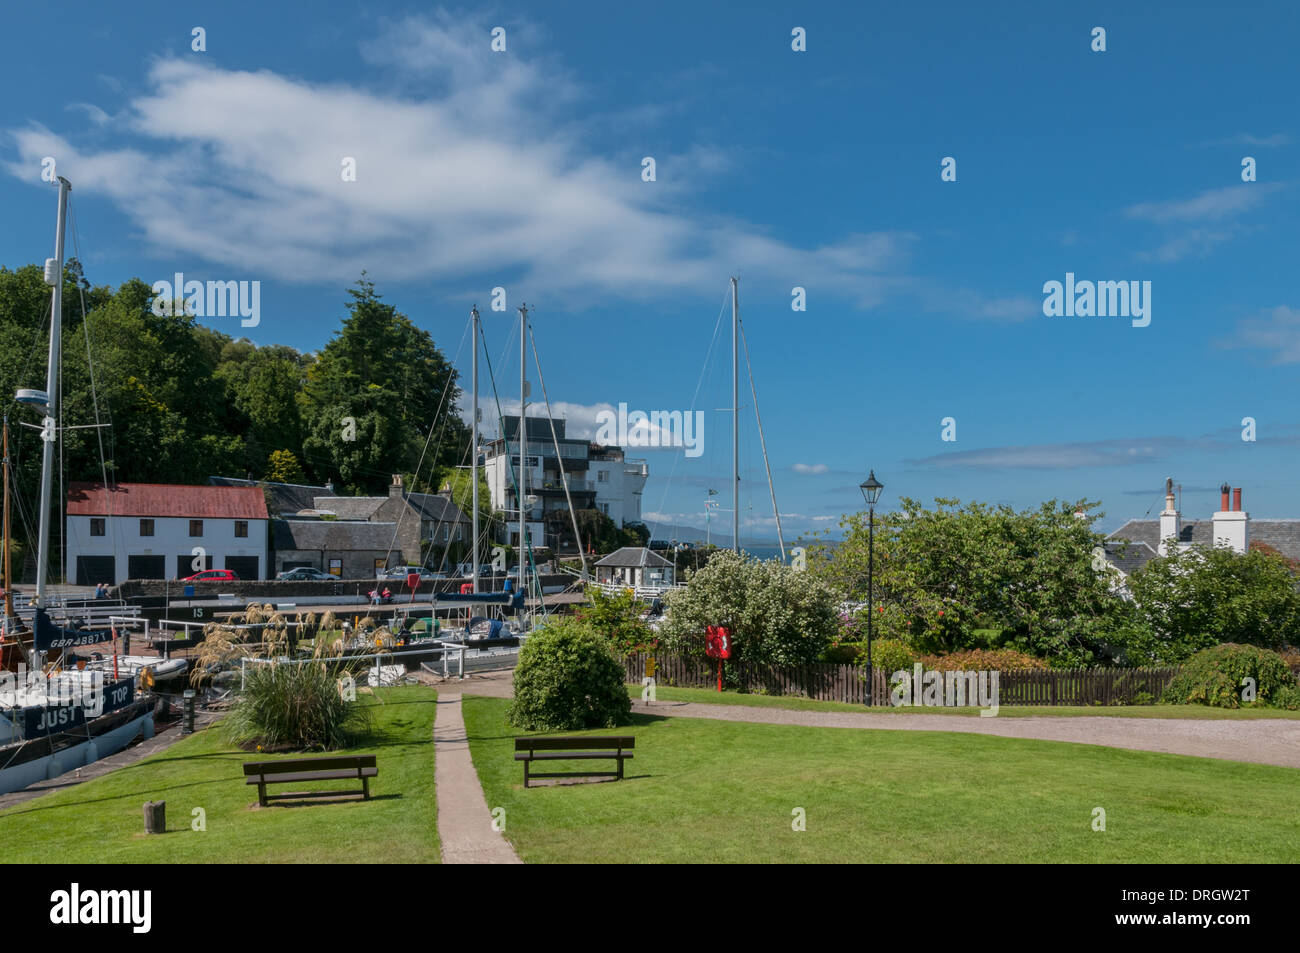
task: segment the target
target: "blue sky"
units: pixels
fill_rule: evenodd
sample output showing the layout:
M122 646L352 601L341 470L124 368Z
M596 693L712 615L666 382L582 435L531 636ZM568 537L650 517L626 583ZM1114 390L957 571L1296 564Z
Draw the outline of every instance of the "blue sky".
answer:
M316 350L339 324L348 287L365 268L383 293L455 357L471 305L478 302L506 397L519 379L509 336L519 302L531 305L550 396L582 436L603 407L706 411L704 454L633 449L651 465L643 506L653 521L700 526L707 487L728 496L730 373L726 326L706 362L731 275L736 273L785 534L834 528L870 467L886 485L885 498L951 496L1028 506L1049 498L1102 500L1106 529L1159 510L1166 475L1182 484L1184 518L1208 518L1223 480L1241 487L1255 517L1299 517L1300 294L1294 287L1300 157L1293 60L1300 19L1294 4L1044 4L808 5L657 3L651 8L572 3L470 9L398 3L229 4L67 4L58 20L30 4L6 10L0 114L0 262L12 268L50 255L55 190L39 180L44 155L72 182L78 241L92 282L187 278L262 281L261 324L246 330L232 317L208 320L226 333ZM1043 285L1070 272L1080 280L1151 281L1151 324L1138 328L1125 317L1045 317ZM742 380L742 535L772 536L771 512L747 386ZM494 286L507 288L508 313L487 310ZM956 158L957 181L940 181L940 161ZM1256 159L1257 182L1242 183L1242 157ZM357 159L356 182L341 181L342 157ZM806 288L807 312L791 311L793 287ZM506 52L489 49L494 26L506 28ZM956 418L956 442L941 441L942 418ZM192 28L206 29L206 52L191 50ZM806 52L791 50L792 28L806 29ZM643 157L655 157L656 182L642 181ZM1106 52L1090 49L1095 26L1106 29ZM1240 439L1246 416L1256 419L1257 441Z

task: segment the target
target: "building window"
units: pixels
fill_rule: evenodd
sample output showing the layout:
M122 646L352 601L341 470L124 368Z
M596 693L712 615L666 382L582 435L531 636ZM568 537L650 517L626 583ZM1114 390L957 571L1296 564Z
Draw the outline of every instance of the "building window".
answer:
M376 574L386 569L387 563L386 558L375 558L373 561L374 565L373 567Z
M248 521L244 520L236 520L234 526L234 534L236 538L248 538Z
M142 537L150 537L154 536L154 520L150 518L141 518L139 522L139 535Z
M444 524L442 530L442 535L444 544L449 541L450 528L448 524Z
M458 523L456 527L455 538L458 542L462 540L463 526Z
M609 470L599 470L597 473L597 478L598 482L604 483L609 482Z
M608 517L609 511L609 503L600 503L601 512Z
M337 577L342 577L342 558L330 558L328 561L328 573Z
M189 537L201 537L203 534L203 520L195 520L193 519L189 521Z
M105 535L105 518L91 518L90 523L90 534L92 537L99 536L101 537Z

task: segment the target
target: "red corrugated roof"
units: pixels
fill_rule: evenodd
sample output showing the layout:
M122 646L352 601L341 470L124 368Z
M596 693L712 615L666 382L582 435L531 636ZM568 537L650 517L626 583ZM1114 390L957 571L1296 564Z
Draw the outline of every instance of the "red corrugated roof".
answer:
M264 494L260 486L240 487L153 484L117 484L106 488L103 483L74 482L69 485L67 515L78 515L177 518L242 519L269 519Z

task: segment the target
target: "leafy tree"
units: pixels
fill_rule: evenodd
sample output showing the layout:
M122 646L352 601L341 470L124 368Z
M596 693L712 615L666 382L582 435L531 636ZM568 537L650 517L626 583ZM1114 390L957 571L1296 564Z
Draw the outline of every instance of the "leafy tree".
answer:
M1300 576L1281 556L1257 549L1240 555L1228 547L1207 547L1197 545L1154 559L1130 576L1129 584L1134 598L1154 637L1153 655L1165 662L1178 662L1211 645L1229 642L1274 649L1300 642Z
M272 452L269 457L265 479L269 482L295 484L302 484L306 478L302 467L294 453L289 450L278 450Z
M1070 506L1054 500L1019 513L1011 508L937 498L935 510L927 510L916 500L903 498L900 511L877 516L875 536L875 619L878 634L903 640L920 652L947 652L982 646L975 630L994 620L999 644L1053 660L1056 665L1078 665L1123 655L1118 635L1134 636L1124 626L1131 619L1123 599L1113 590L1110 573L1094 569L1095 552L1105 538L1091 529L1092 518L1078 518L1075 511L1087 512L1097 505L1086 500ZM847 597L867 595L868 514L859 512L842 520L845 538L838 548L812 547L810 569Z
M704 569L691 575L685 587L667 593L667 617L659 635L666 648L689 655L704 656L707 625L723 625L731 632L734 660L791 666L815 662L838 633L837 598L829 586L811 575L780 564L778 560L758 561L728 551L715 555Z
M467 444L468 430L455 413L458 396L457 374L430 337L392 306L384 303L364 274L350 294L349 315L309 369L302 404L307 433L303 446L308 466L318 479L337 474L344 485L359 492L383 492L391 473L413 472L424 456L424 466L451 468Z
M606 639L618 654L626 655L640 651L656 640L654 633L640 617L645 607L630 590L620 590L610 595L595 585L587 587L588 605L578 610L578 615Z

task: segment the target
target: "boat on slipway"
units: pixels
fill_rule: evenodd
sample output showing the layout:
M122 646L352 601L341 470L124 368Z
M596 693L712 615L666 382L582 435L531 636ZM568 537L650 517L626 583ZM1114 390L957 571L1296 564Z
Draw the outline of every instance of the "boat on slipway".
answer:
M64 241L70 182L59 176L55 258L46 260L45 279L52 289L51 315L46 390L22 389L16 399L42 413L40 429L43 445L39 518L36 595L30 627L13 610L9 539L9 463L7 418L5 431L4 616L0 630L0 793L9 793L89 764L121 750L137 738L152 738L154 699L137 694L136 678L100 665L70 663L69 650L116 641L112 627L98 629L63 626L50 618L47 586L55 447L60 435L59 412Z

